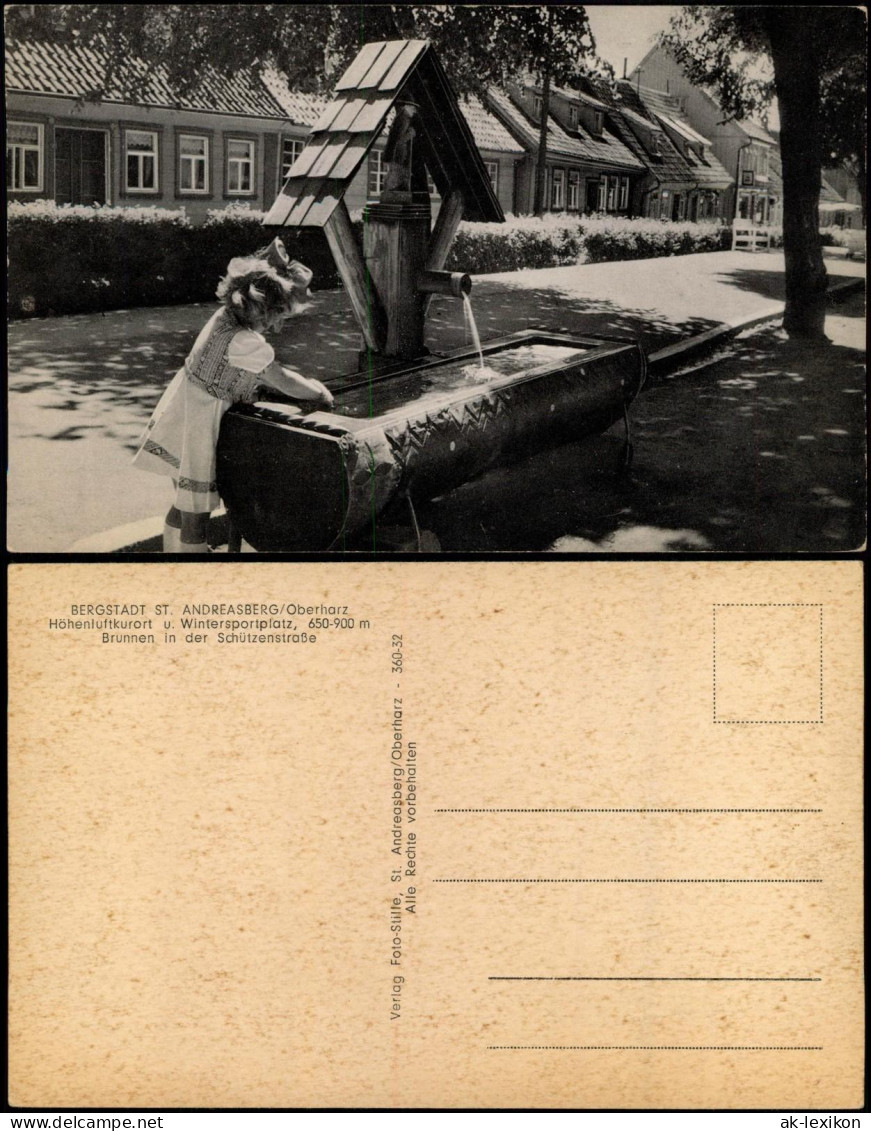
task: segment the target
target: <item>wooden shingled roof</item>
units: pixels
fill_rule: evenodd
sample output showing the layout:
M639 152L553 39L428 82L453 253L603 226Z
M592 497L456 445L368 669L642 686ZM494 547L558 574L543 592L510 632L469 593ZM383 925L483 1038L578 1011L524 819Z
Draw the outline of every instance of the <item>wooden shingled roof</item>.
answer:
M388 115L400 97L414 101L420 109L418 120L426 165L440 195L445 199L450 191L459 189L464 198L464 219L500 222L504 216L467 123L445 73L428 40L373 42L363 47L335 87L335 96L313 127L305 147L289 171L288 179L264 221L265 225L323 227L331 217L366 156L385 126Z

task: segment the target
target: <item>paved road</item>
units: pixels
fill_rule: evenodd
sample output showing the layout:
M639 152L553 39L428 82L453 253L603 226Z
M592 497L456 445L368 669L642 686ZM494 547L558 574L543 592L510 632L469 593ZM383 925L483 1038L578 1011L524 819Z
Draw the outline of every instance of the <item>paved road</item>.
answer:
M18 551L63 552L82 539L103 530L161 514L169 501L163 480L133 470L128 461L151 410L212 309L204 304L34 320L12 324L9 335L10 402L9 547ZM783 255L739 252L554 269L478 277L472 300L482 339L536 326L580 332L638 334L649 349L723 323L732 324L777 311L782 303ZM356 369L358 334L343 292L319 294L313 311L290 323L277 349L282 361L326 380ZM437 351L465 345L462 312L455 301L439 297L430 306L429 346ZM679 467L680 429L694 427L695 407L684 405L689 417L675 422L657 441L655 420L647 425L667 467ZM610 437L585 446L576 469L562 452L540 486L547 493L561 476L583 475L588 492L591 472L582 466ZM464 532L452 524L445 548L490 549L492 535L470 524ZM552 542L564 537L601 539L608 534L596 524L554 524ZM832 281L864 275L864 264L844 260L839 250L826 257ZM527 549L532 533L519 530L507 514L499 548ZM637 404L640 468L645 414L659 393L651 389ZM806 406L809 413L830 411L815 399ZM536 549L550 545L543 532L536 536ZM770 367L776 369L781 361L772 355Z

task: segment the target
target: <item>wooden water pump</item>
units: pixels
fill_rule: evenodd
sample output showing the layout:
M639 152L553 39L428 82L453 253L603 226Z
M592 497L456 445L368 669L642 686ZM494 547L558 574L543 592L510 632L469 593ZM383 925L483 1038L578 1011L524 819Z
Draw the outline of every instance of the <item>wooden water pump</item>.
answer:
M336 95L312 130L308 143L290 170L287 183L264 222L268 225L322 227L362 332L367 364L376 368L425 356L425 313L432 294L467 295L472 287L469 275L442 269L461 219L501 222L505 218L455 95L428 41L398 41L365 45L336 87ZM364 209L362 247L343 200L344 193L393 111L393 117L383 155L388 167L380 200L368 203ZM442 203L435 223L432 227L428 177L436 184Z

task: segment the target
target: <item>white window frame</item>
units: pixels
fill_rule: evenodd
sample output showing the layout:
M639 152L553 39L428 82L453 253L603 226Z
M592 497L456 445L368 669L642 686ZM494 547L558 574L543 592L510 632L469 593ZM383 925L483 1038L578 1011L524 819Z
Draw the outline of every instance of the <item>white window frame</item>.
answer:
M608 176L607 179L608 184L606 210L609 212L616 211L616 205L619 186L619 177L613 176Z
M603 175L600 178L598 186L597 211L603 213L607 211L607 203L608 177Z
M294 138L290 137L282 137L281 163L279 177L280 175L280 187L284 184L289 175L289 170L298 158L305 146L305 139ZM291 157L289 161L286 156L286 150L289 145L291 148Z
M567 176L567 209L570 211L578 211L580 208L580 183L581 185L580 171L576 169L569 169Z
M622 211L628 208L629 198L629 176L620 177L619 201L618 210Z
M384 160L382 150L374 149L370 152L369 159L367 189L367 196L372 197L378 197L382 194L387 172L387 164Z
M256 196L256 142L249 138L228 136L225 140L225 196ZM231 188L231 171L235 167L239 175L239 184L243 183L242 172L247 165L251 182L248 188ZM230 148L233 143L241 144L248 147L248 157L230 157Z
M155 131L136 127L124 127L124 181L126 194L135 194L158 195L160 191L159 133ZM138 148L131 148L128 142L129 135L134 133L145 134L153 139L154 148L150 150ZM153 158L154 185L150 187L142 185L143 179L144 160L147 156ZM139 183L135 185L129 184L129 159L132 156L137 158L138 179Z
M563 211L565 208L565 192L566 176L565 169L560 167L555 167L552 172L551 185L550 206L550 210L555 211Z
M44 183L45 154L44 137L44 124L37 122L16 119L8 121L6 150L7 168L12 170L13 183L6 191L15 192L42 192ZM25 165L24 158L25 153L35 151L37 152L37 184L33 185L15 184L16 173L24 170ZM8 129L12 126L36 127L37 131L37 140L36 145L24 142L12 142L8 140Z
M500 167L498 161L487 161L485 164L488 175L494 194L498 194L499 184L499 171Z
M210 176L211 140L207 135L192 133L178 133L178 187L180 193L195 195L209 195L211 191ZM198 163L203 165L203 174L204 188L185 187L183 183L183 170L187 162L189 166L192 186L196 184L195 168ZM185 138L205 142L205 151L203 155L185 154L181 153L181 146Z

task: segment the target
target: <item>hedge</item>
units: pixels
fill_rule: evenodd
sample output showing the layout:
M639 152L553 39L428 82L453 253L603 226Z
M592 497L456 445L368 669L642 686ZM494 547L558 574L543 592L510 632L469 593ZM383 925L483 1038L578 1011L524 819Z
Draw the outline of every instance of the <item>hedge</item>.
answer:
M252 252L280 233L291 255L309 264L314 272L313 288L336 287L338 280L329 248L320 230L297 232L262 227L263 213L235 205L210 212L205 225L193 226L183 210L57 205L47 200L27 204L11 203L8 210L8 311L11 318L74 313L130 307L210 301L231 257Z
M728 249L731 244L731 230L723 225L638 219L597 215L578 217L566 213L541 217L508 217L505 225L462 223L448 259L448 269L484 273L581 263L658 257Z
M263 213L238 204L209 212L206 224L194 227L183 210L174 211L153 207L71 206L39 201L28 204L11 203L8 212L9 283L8 302L10 317L73 313L138 306L210 301L230 257L251 252L280 233L291 255L312 266L315 290L338 286L340 281L322 231L263 228ZM601 216L558 215L507 217L506 224L461 223L445 267L480 274L583 263L679 255L730 248L732 234L727 226ZM358 217L354 225L359 236L362 222Z
M584 253L588 262L596 263L608 261L642 259L724 250L731 248L731 229L721 225L690 222L666 222L658 220L597 217L583 220Z
M460 226L448 257L446 268L478 274L568 265L582 262L584 228L577 217L559 215L540 217L507 217L505 224L463 222Z

